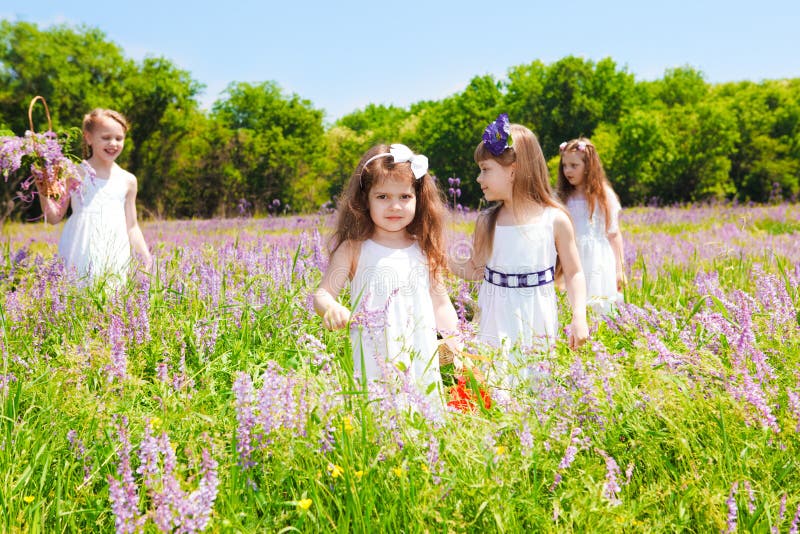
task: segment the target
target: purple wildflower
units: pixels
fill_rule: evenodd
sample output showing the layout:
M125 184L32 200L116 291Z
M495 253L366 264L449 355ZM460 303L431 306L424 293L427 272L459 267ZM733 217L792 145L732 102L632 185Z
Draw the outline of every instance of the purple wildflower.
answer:
M603 495L613 507L621 504L621 500L619 499L618 495L621 490L617 478L620 473L619 467L614 458L603 450L598 448L597 451L605 460L606 466L606 478L604 486Z
M800 505L799 503L789 529L789 534L798 534L798 526L800 523Z
M427 447L428 452L427 457L427 465L432 475L433 482L438 485L441 481L441 477L439 476L443 469L443 467L440 462L440 441L431 433L429 436Z
M107 381L110 383L116 380L122 382L128 378L127 369L127 355L124 340L124 328L122 320L117 314L111 314L110 323L108 330L108 336L111 347L110 364L106 366L107 376Z
M130 461L132 448L127 433L127 418L123 416L117 419L117 435L119 440L117 474L121 480L109 475L108 479L109 485L109 497L112 503L112 510L115 516L115 525L117 533L133 533L141 528L145 520L145 516L139 516L138 505L138 488L134 480Z
M239 372L233 386L233 390L236 403L236 416L238 425L236 432L236 447L239 454L239 462L241 467L246 469L254 465L251 459L251 456L254 449L252 432L255 425L255 415L252 408L253 400L253 385L249 376L245 373Z
M82 462L83 466L84 476L83 483L85 484L91 477L91 470L89 464L91 457L86 452L86 450L82 440L77 437L77 432L72 428L67 434L67 439L70 444L70 448L74 453L77 459Z
M738 482L734 482L731 488L728 499L726 501L728 507L727 526L726 533L731 533L735 532L737 527L738 511L736 500L736 495L738 488Z

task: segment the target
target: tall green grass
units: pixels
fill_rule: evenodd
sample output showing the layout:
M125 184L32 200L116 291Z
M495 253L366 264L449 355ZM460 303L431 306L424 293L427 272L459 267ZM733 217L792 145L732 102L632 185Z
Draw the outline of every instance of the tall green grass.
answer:
M134 277L123 288L76 288L47 274L52 247L12 265L12 257L27 242L9 238L2 259L2 387L0 398L0 530L7 532L114 531L115 519L109 498L109 477L118 478L121 445L116 433L120 415L127 417L139 513L145 515L144 531L156 531L152 500L137 469L144 428L166 433L175 448L178 478L185 492L198 487L200 451L207 448L218 463L219 485L208 530L218 532L646 532L789 531L800 502L798 414L789 395L800 394L800 328L797 321L798 258L765 253L757 246L743 255L662 262L650 268L642 251L630 266L626 319L608 323L593 318L592 343L574 352L561 344L549 355L534 358L549 369L533 386L513 391L509 404L495 404L490 410L451 414L438 426L416 413L396 413L396 428L352 376L351 352L345 332L324 332L306 297L320 277L310 229L296 230L288 219L273 243L267 232L219 230L211 247L184 222L175 234L161 222L158 271L145 286ZM309 408L298 432L284 425L255 441L248 467L237 450L238 428L234 382L246 375L261 392L274 363ZM741 343L715 334L704 320L715 314L735 333L751 324L752 341L776 376L763 378L762 391L780 430L760 426L751 403L730 393L741 380ZM757 267L779 278L794 307L795 321L773 331L774 309L760 302L745 315L731 307L736 291L758 300ZM125 327L126 379L108 379L114 349L109 328L115 315ZM724 299L700 293L696 279L716 272ZM749 228L754 241L764 232L793 232L795 227L756 220ZM672 229L689 240L713 223L703 219ZM135 338L143 302L150 336ZM630 227L631 244L648 237L648 225ZM620 489L608 495L610 457ZM748 355L742 365L755 376L759 364ZM674 365L658 356L664 349L683 363ZM319 357L330 356L330 370L321 371ZM289 414L291 407L273 402L276 413ZM736 483L734 515L728 500ZM85 450L77 451L69 436L80 440ZM26 229L25 239L45 238ZM564 459L571 445L575 458Z

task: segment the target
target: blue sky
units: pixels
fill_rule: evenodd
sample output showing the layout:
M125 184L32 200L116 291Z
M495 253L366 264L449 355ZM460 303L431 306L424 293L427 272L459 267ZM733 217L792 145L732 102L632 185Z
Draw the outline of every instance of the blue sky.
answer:
M404 106L421 100L440 99L462 90L473 76L487 74L503 79L509 67L540 60L547 64L571 54L596 61L609 56L641 80L660 78L666 69L688 65L702 71L709 82L800 77L800 4L799 0L761 1L603 1L475 0L338 1L333 0L212 2L175 0L83 1L5 0L0 8L0 18L33 22L42 27L60 23L98 27L129 56L138 60L148 55L166 57L207 87L199 100L208 108L230 82L276 81L286 93L296 93L326 112L328 122L370 103Z

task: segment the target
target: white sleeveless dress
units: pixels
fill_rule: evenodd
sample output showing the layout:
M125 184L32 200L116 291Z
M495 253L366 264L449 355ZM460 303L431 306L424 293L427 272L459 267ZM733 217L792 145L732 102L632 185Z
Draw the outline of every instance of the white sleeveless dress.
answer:
M501 287L484 280L480 286L478 298L478 340L501 349L513 369L500 369L501 374L512 373L516 376L526 376L530 374L524 354L532 350L540 352L548 350L555 342L558 332L557 296L552 282L534 287ZM544 271L555 266L557 254L555 245L553 223L557 208L546 207L538 221L529 224L495 227L492 252L487 264L490 269L508 274L520 274ZM505 382L509 378L516 382L512 377L501 377Z
M125 215L125 201L127 189L126 171L115 165L108 179L92 178L85 174L81 187L72 193L70 201L72 213L66 222L59 241L58 253L65 261L67 269L76 269L79 276L94 279L108 275L116 276L124 280L131 258L130 246Z
M588 202L584 197L573 194L567 201L566 205L571 215L575 230L576 243L587 285L587 306L600 315L608 314L622 298L617 289L616 270L616 262L613 250L607 237L607 232L619 231L618 217L622 207L614 194L608 193L610 223L607 231L605 218L601 209L595 208L590 219Z
M362 242L357 268L350 287L353 316L350 330L355 370L370 380L386 378L386 364L409 371L409 375L421 392L440 398L438 389L441 379L437 352L437 338L433 305L430 295L430 277L426 259L417 243L402 249L388 248L369 239Z

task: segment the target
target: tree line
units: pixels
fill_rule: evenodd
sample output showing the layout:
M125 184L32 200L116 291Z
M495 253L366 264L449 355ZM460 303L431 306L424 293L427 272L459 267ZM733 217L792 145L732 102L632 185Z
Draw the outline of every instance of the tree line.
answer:
M609 57L595 62L571 55L548 65L538 61L510 68L504 80L488 75L474 77L463 90L444 99L418 102L407 107L369 105L327 124L322 110L298 94L288 94L275 82L232 82L207 111L200 108L198 96L204 87L192 75L162 56L133 61L100 30L94 27L59 25L42 28L31 22L0 21L0 128L21 136L28 128L27 107L33 95L43 95L49 101L55 130L80 125L83 115L93 107L109 107L123 112L133 125L120 164L138 176L140 216L164 218L231 216L244 212L309 212L327 204L338 194L365 150L377 142L402 142L429 157L431 169L446 189L448 177L461 178L461 196L450 200L474 208L481 201L472 154L486 124L502 112L537 133L555 176L560 142L582 135L591 138L598 148L609 177L624 204L671 203L717 199L762 202L778 199L796 199L800 189L800 79L707 83L702 72L687 66L667 70L660 80L640 81ZM35 205L17 211L17 218L28 218ZM34 116L38 126L45 123L43 111L37 109ZM15 194L6 187L5 198Z

